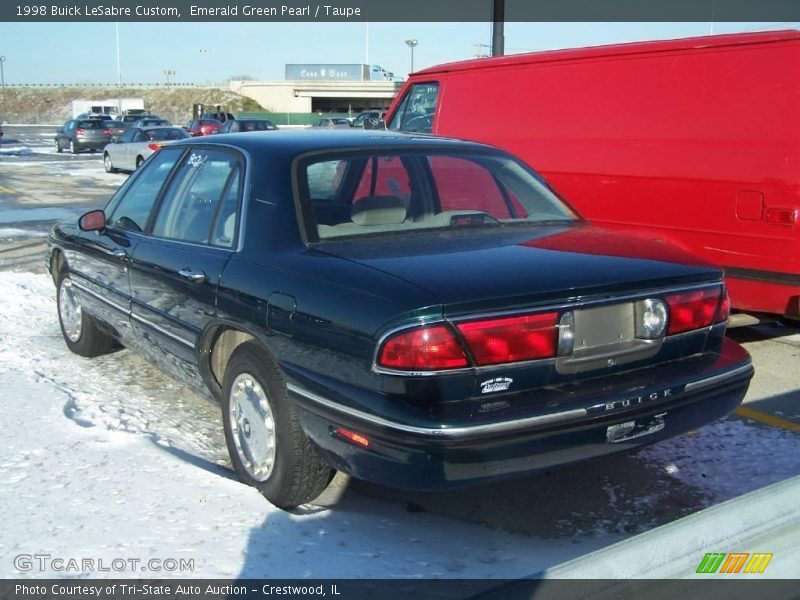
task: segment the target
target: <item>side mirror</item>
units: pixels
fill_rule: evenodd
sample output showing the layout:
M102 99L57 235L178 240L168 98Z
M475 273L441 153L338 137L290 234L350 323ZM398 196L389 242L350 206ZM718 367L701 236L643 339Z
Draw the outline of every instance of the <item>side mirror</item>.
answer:
M78 222L79 226L82 231L98 231L102 229L106 226L106 222L105 215L103 210L94 210L84 214L80 217Z

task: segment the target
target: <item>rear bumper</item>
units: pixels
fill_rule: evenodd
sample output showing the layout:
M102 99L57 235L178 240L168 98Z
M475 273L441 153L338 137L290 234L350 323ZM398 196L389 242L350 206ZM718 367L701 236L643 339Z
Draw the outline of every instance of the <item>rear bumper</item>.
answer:
M101 150L105 148L109 143L110 139L105 139L101 141L91 141L75 140L75 146L79 149L90 149Z
M748 388L753 369L747 351L731 340L726 339L720 354L684 375L649 379L650 385L631 387L630 380L623 378L598 378L585 385L583 400L507 420L455 424L404 422L345 406L300 383L290 383L289 391L296 404L303 428L319 447L333 467L358 478L397 488L433 490L486 482L529 473L555 466L627 450L678 435L725 417L741 403ZM343 427L368 438L370 447L358 446L334 432L337 427ZM653 376L664 371L654 368Z

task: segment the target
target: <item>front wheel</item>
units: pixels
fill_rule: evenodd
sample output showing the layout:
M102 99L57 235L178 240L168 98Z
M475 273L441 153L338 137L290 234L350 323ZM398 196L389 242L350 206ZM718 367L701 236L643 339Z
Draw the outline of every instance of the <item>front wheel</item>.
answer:
M248 342L238 347L231 357L224 377L222 405L226 443L235 470L241 481L257 488L271 503L281 508L290 508L312 501L324 491L333 476L333 471L324 461L316 448L300 427L293 404L289 400L282 372L270 354L256 343Z
M95 320L83 310L75 287L68 272L63 270L58 279L57 303L60 326L64 340L69 350L81 356L92 357L106 353L113 348L115 342L111 336L99 328Z
M57 153L62 153L63 150L61 145L58 139L56 139L55 142L55 148Z

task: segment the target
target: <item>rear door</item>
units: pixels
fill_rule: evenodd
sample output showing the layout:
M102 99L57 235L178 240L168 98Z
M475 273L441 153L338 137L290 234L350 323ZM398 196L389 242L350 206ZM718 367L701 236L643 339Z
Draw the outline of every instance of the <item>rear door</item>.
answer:
M161 362L178 376L191 382L198 377L196 356L198 337L216 313L216 291L223 269L233 252L244 168L244 158L236 152L222 148L202 148L194 147L186 155L176 170L162 199L148 236L144 237L135 249L131 263L131 315L134 328L156 360Z

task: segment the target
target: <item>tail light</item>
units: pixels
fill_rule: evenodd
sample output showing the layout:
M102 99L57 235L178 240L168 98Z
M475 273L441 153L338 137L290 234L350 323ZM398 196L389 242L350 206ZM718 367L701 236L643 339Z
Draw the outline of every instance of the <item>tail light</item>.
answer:
M384 342L380 350L377 364L383 367L402 370L437 370L464 367L469 366L464 350L450 329L444 325L433 326L403 331L393 335Z
M154 152L160 150L160 149L162 145L161 143L150 143L149 145L148 143L148 148Z
M112 131L108 128L105 128L103 132L105 136L111 136L113 135Z
M79 136L85 135L86 132L85 129L81 128L77 128L75 132L76 135Z
M669 295L665 299L669 308L669 322L667 334L670 335L707 327L714 323L726 320L729 309L729 301L723 287L716 286L697 290Z
M457 326L472 354L477 365L491 365L552 357L556 355L558 343L558 312L459 323Z

